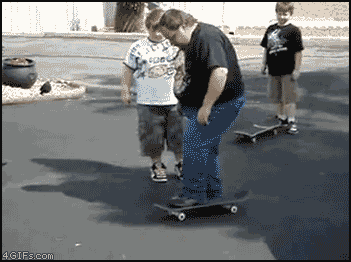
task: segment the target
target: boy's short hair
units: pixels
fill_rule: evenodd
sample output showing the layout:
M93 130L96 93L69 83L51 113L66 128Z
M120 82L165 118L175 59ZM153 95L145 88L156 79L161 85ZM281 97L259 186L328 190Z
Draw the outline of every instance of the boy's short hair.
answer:
M164 10L160 9L155 9L151 11L146 18L145 23L146 28L149 29L150 29L152 25L160 19L164 13Z
M180 26L184 26L186 27L193 26L198 20L194 18L191 14L186 13L180 10L174 9L170 9L165 12L160 20L159 25L160 26L164 27L171 31L173 31L178 30Z
M294 8L293 2L277 2L276 7L275 9L276 13L281 12L290 12L291 16L292 14L293 16Z

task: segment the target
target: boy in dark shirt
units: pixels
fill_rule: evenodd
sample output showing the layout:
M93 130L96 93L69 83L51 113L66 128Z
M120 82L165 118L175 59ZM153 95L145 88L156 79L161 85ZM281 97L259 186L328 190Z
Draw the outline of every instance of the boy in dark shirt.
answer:
M299 77L302 58L302 51L304 48L302 42L301 31L295 26L288 22L293 12L294 8L292 2L278 2L276 5L276 12L278 23L270 26L267 30L261 43L261 46L265 48L262 70L263 74L268 64L269 75L268 96L273 103L278 105L278 109L277 118L281 121L281 125L290 126L289 132L292 134L298 133L295 116L296 112L296 103L299 99L298 94L298 85L296 81Z
M209 24L199 22L190 15L178 10L172 9L165 12L159 23L159 30L172 44L182 49L185 54L185 75L183 79L183 85L175 88L174 92L180 103L183 113L187 118L183 142L183 185L182 193L179 197L175 197L171 203L177 206L187 206L204 203L208 201L223 200L220 174L221 168L218 147L221 141L221 135L234 125L236 119L246 100L244 93L244 85L235 50L226 35L219 29Z

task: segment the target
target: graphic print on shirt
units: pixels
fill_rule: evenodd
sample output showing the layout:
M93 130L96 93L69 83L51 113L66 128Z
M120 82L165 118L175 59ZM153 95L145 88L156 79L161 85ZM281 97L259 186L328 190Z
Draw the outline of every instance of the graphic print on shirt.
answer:
M147 66L147 61L144 59L137 57L139 58L136 58L137 65L137 69L134 74L135 77L137 78L141 77L145 77L145 74Z
M174 93L175 76L180 63L178 59L179 48L171 45L169 41L165 40L161 42L156 42L152 41L148 38L145 38L134 43L127 54L124 64L133 70L133 76L135 80L135 84L137 96L137 103L141 104L156 105L173 105L179 103Z
M286 51L288 50L286 46L285 48L284 45L287 41L285 38L280 35L281 31L281 29L275 29L275 30L269 33L268 36L268 48L270 49L269 54L273 54L277 55L277 53L282 51Z
M155 66L149 69L148 72L148 77L151 78L158 78L164 75L165 74L166 74L167 69L167 65L162 65L158 66Z
M143 78L147 77L152 79L164 77L165 79L169 79L171 77L175 74L175 68L172 62L177 56L177 50L171 46L168 41L163 41L165 42L155 44L150 42L147 47L142 48L139 44L135 46L132 50L130 54L130 61L136 60L137 67L134 73L134 77L137 79L143 77ZM163 55L161 57L155 55ZM136 51L141 49L141 51Z

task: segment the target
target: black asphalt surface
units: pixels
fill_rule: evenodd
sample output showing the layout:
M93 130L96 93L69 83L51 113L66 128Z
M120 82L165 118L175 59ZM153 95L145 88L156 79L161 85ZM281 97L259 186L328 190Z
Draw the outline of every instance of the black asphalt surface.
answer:
M170 178L168 184L156 184L150 178L149 169L150 159L139 156L136 104L127 107L121 102L119 84L121 61L101 57L106 54L109 45L123 53L127 48L126 43L114 43L101 41L102 49L92 40L91 47L104 52L99 58L69 57L69 45L73 50L83 50L89 45L87 40L72 45L67 39L67 56L59 58L36 56L37 70L42 77L65 77L90 84L84 99L44 102L20 105L2 106L2 162L7 164L2 166L2 247L3 259L13 251L12 258L20 251L27 251L32 254L54 254L55 259L230 259L349 259L349 43L307 48L310 56L304 57L302 74L298 82L305 97L298 105L297 119L300 132L295 136L280 134L276 137L261 137L256 144L238 140L233 131L273 116L275 109L266 98L267 77L259 74L261 59L242 60L240 64L244 77L248 100L233 130L224 135L219 149L223 167L223 183L228 197L241 190L251 190L253 198L239 205L239 212L234 215L221 208L198 209L182 222L151 205L155 202L163 203L179 190L180 182L174 179L173 165L174 159L172 153L164 152L163 159L169 170ZM22 39L3 38L3 45L12 47L11 55L19 54L15 50L25 49L24 55L39 53L35 40L55 50L62 48L61 42L54 47L52 39L32 39L32 44ZM83 77L96 74L90 78Z

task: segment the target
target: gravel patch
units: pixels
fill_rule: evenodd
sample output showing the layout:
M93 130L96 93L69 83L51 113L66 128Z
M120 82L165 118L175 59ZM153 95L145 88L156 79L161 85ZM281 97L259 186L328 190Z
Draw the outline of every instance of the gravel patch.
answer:
M25 89L3 85L2 86L2 104L24 103L29 102L42 101L46 101L60 99L81 98L86 91L86 86L80 86L73 82L59 79L38 79L33 86L29 89ZM49 82L51 86L50 92L46 93L42 93L41 87L47 82Z

